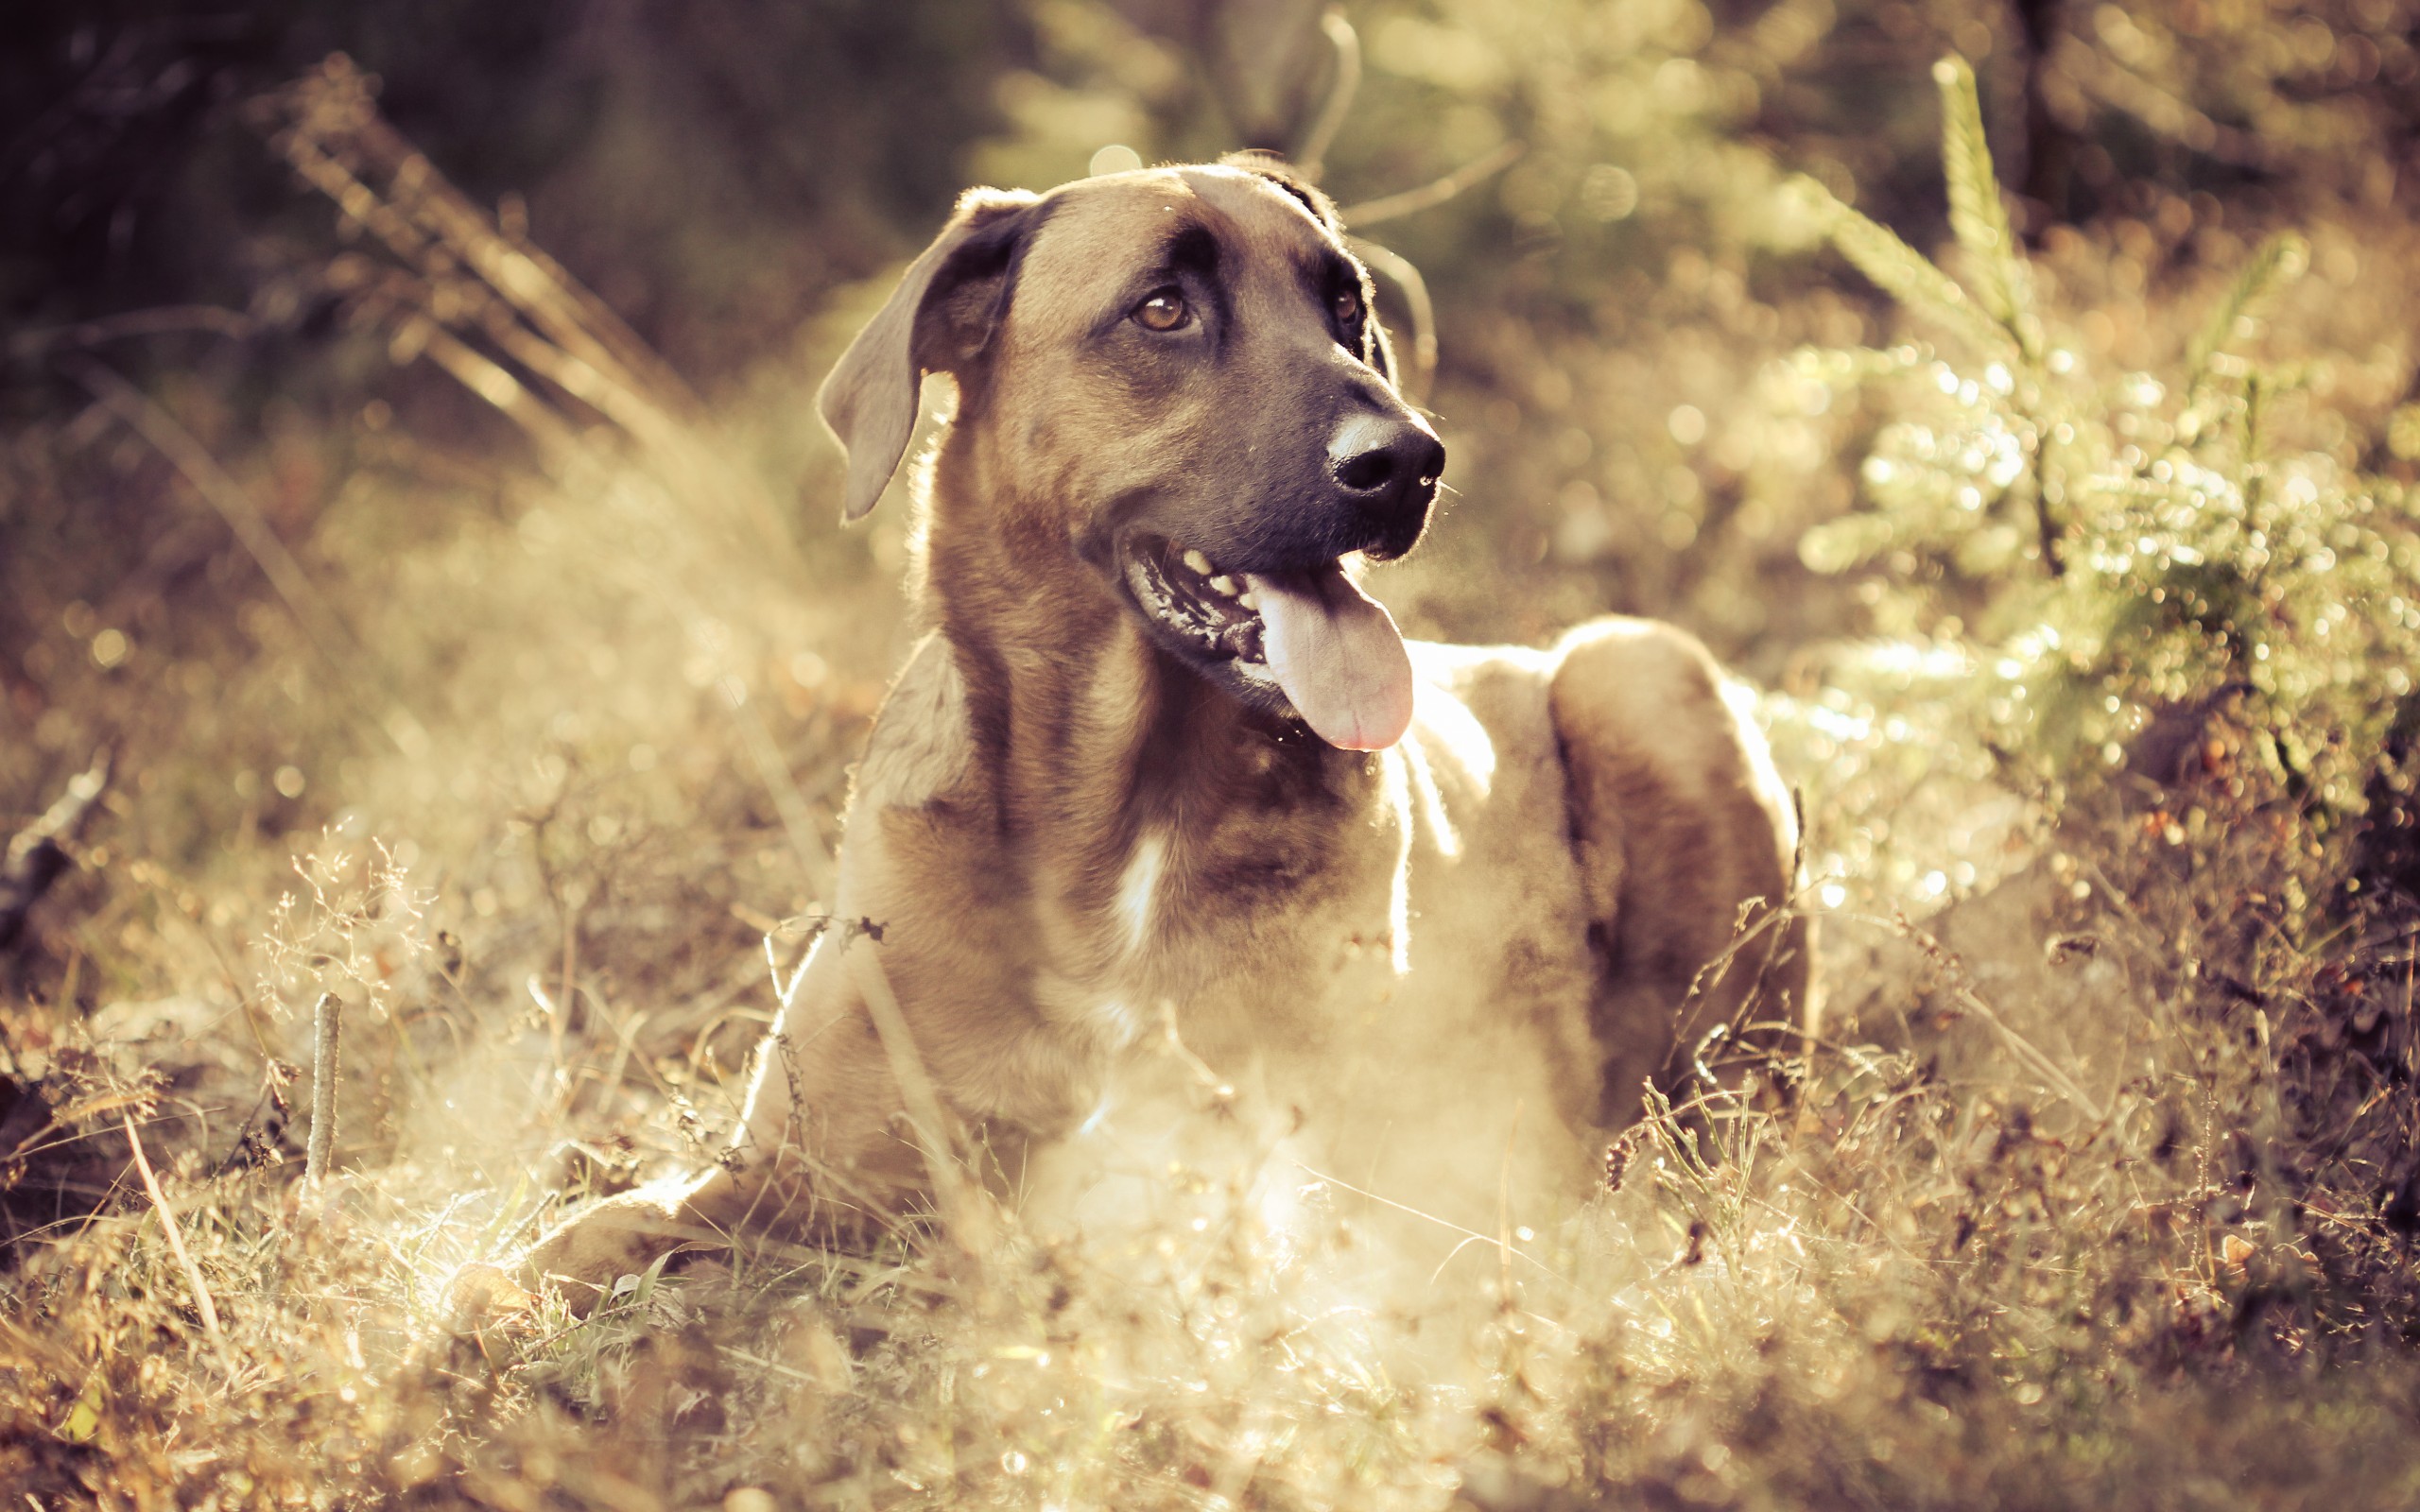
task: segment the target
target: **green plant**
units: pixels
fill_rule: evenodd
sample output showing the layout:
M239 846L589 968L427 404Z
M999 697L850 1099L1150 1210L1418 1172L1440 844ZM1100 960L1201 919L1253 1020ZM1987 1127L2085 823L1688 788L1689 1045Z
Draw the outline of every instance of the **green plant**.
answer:
M2280 412L2326 404L2313 368L2248 356L2261 307L2308 267L2308 245L2290 231L2269 237L2225 287L2166 373L2100 371L2036 298L2036 277L1994 178L1974 74L1954 56L1936 65L1958 277L1808 179L1799 181L1843 256L1948 342L1942 353L1919 347L1801 351L1792 363L1814 382L1886 387L1888 414L1861 465L1866 506L1809 530L1800 548L1808 566L1834 575L1878 566L1894 589L1897 627L1966 643L1983 672L1970 686L1992 739L2032 786L2065 788L2124 766L2164 783L2187 762L2215 767L2230 754L2198 738L2233 694L2247 694L2254 759L2327 825L2361 810L2363 782L2420 647L2420 557L2401 485L2296 438L2311 428Z

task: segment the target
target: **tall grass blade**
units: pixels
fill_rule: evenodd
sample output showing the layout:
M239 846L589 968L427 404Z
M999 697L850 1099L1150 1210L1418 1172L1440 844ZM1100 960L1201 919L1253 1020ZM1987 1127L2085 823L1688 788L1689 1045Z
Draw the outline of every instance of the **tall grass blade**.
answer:
M186 1246L173 1208L165 1196L140 1139L132 1111L121 1113L123 1127L139 1178L158 1215L172 1255L182 1271L192 1300L213 1349L224 1352L225 1341L219 1315L201 1272Z
M1977 302L2013 335L2030 361L2039 354L2038 321L2032 311L2030 272L2021 253L2000 192L1982 121L1979 89L1974 72L1963 58L1952 54L1934 64L1933 76L1942 94L1943 155L1947 183L1952 232L1972 261Z
M2238 323L2277 289L2299 279L2308 266L2308 244L2299 233L2284 232L2272 236L2257 250L2229 286L2187 348L2187 360L2190 387L2199 389L2210 375L2212 361L2234 337Z
M929 1074L872 938L839 942L848 954L843 961L873 1021L901 1096L907 1118L931 1178L936 1208L949 1234L970 1259L980 1254L988 1229L973 1199L949 1115Z
M2010 352L2016 346L2012 333L1982 311L1957 282L1889 229L1838 199L1813 179L1801 179L1800 189L1820 198L1832 243L1862 274L1910 310L1954 330L1979 351L1996 354Z

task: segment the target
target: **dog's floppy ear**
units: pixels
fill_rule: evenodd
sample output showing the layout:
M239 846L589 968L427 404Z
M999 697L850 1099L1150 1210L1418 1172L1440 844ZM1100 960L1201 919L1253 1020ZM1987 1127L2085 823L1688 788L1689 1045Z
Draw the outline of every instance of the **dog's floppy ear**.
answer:
M948 225L908 268L887 303L856 337L818 392L819 412L848 455L843 518L859 520L875 505L906 452L917 416L920 380L928 371L953 371L982 352L1006 307L1012 266L1041 200L1031 194L976 189L962 196Z

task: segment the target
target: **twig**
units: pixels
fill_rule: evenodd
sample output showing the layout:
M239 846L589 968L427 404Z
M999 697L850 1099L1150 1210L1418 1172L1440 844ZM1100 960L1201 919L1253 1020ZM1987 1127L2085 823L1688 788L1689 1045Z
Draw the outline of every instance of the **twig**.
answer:
M1434 307L1423 276L1411 262L1381 245L1358 237L1347 236L1347 243L1368 266L1393 282L1403 293L1413 331L1410 391L1416 403L1425 401L1437 366L1438 351Z
M1425 185L1339 209L1339 217L1349 227L1365 227L1398 218L1447 202L1512 165L1527 152L1526 143L1512 141Z
M1760 896L1742 901L1729 943L1694 973L1677 1014L1674 1054L1678 1054L1696 1028L1696 1016L1710 993L1725 980L1739 954L1762 935L1772 934L1755 973L1729 1021L1713 1025L1698 1041L1698 1053L1719 1041L1737 1035L1741 1022L1755 1007L1780 951L1788 944L1787 928L1791 921L1807 917L1802 901L1814 890L1806 886L1780 906L1773 906Z
M610 1098L618 1092L624 1083L631 1058L633 1040L645 1025L649 1015L643 1010L631 1015L618 1039L615 1050L601 1083L603 1096ZM645 1066L650 1077L660 1083L662 1079L652 1066Z
M1842 911L1832 917L1876 926L1892 932L1908 940L1948 973L1956 1001L1988 1023L2020 1060L2040 1074L2057 1092L2075 1104L2095 1124L2105 1122L2109 1114L2057 1062L2004 1021L1972 987L1963 962L1938 938L1900 914L1890 918Z
M1412 327L1409 382L1406 387L1416 403L1426 403L1439 361L1434 306L1424 277L1413 263L1388 248L1361 237L1347 235L1348 244L1369 267L1394 283L1403 295ZM1341 209L1338 215L1346 227L1374 225L1445 202L1508 166L1526 152L1526 145L1513 141L1426 185Z
M358 655L356 641L267 522L251 497L171 415L115 371L83 357L64 357L59 365L115 416L157 449L221 517L260 568L320 654L341 673L352 671Z
M1308 129L1294 159L1297 172L1307 181L1316 183L1323 172L1325 155L1347 116L1357 94L1361 74L1361 53L1357 32L1340 10L1330 9L1322 17L1322 27L1335 54L1334 77L1320 112Z
M332 199L347 218L373 233L407 263L424 268L457 259L563 352L613 385L679 417L693 416L703 408L675 373L599 300L536 247L500 232L488 214L453 186L379 114L374 102L375 83L341 53L331 53L317 68L254 105L251 117L304 180ZM383 179L384 191L366 180Z
M20 936L28 911L70 864L65 847L74 841L106 786L111 768L111 753L105 748L96 752L88 769L71 780L65 792L43 816L14 836L0 858L0 951L12 946Z
M84 322L25 332L11 337L7 346L10 357L30 359L57 348L89 346L125 337L174 334L201 333L241 339L258 332L259 322L242 312L211 305L182 305L132 311Z
M391 352L419 350L470 391L522 427L546 455L562 455L575 444L575 431L530 388L499 364L461 341L423 315L403 322Z
M752 473L732 465L697 432L706 408L682 379L598 299L545 253L454 187L374 108L375 82L341 54L333 54L302 78L256 101L248 113L305 183L331 198L347 222L377 238L411 276L353 275L337 282L358 314L393 321L389 356L399 364L424 355L527 431L552 466L588 465L600 457L586 424L563 413L558 393L603 417L653 457L665 479L694 479L683 491L734 501L741 519L775 552L791 549L783 518Z
M2070 38L2057 50L2055 66L2067 70L2083 91L2107 105L2129 115L2155 134L2229 165L2258 170L2274 169L2281 153L2257 132L2224 126L2168 90L2105 56L2102 50Z
M0 1167L17 1165L52 1150L65 1147L87 1136L74 1134L43 1143L53 1133L70 1129L75 1125L130 1106L147 1106L157 1094L151 1088L109 1091L87 1097L53 1110L43 1089L38 1085L23 1097L8 1121L0 1124ZM27 1133L19 1133L24 1125L47 1114L46 1121ZM0 1179L13 1178L13 1173L0 1170ZM62 1001L74 1001L62 993Z
M1499 1173L1498 1207L1499 1301L1509 1306L1512 1297L1512 1269L1511 1172L1520 1121L1525 1108L1525 1100L1516 1100Z
M809 1386L822 1388L827 1384L821 1378L808 1372L743 1349L735 1346L727 1344L720 1347L720 1352L742 1363L784 1376Z
M1961 984L1955 990L1959 1004L1984 1019L2018 1057L2049 1081L2053 1089L2073 1102L2095 1125L2105 1121L2106 1112L2065 1070L2002 1019L1972 988Z
M323 993L316 1005L311 1123L306 1144L306 1181L315 1188L325 1179L337 1117L337 1087L340 1072L341 1005L335 992Z
M152 445L216 513L257 564L313 649L333 669L348 703L405 755L414 755L406 731L420 725L406 707L379 708L367 690L395 699L388 668L367 651L272 529L251 496L173 415L114 371L81 355L63 355L57 363L136 435Z
M216 1306L198 1267L186 1247L178 1224L142 1144L130 1111L122 1114L122 1123L140 1178L161 1220L170 1249L182 1267L207 1334L215 1349L224 1350L224 1340Z
M1464 1237L1465 1245L1457 1246L1455 1253L1471 1242L1508 1248L1511 1255L1517 1258L1558 1280L1568 1281L1569 1278L1517 1247L1506 1246L1499 1238L1482 1233L1336 1177L1298 1160L1295 1164L1313 1178L1411 1216L1436 1225Z

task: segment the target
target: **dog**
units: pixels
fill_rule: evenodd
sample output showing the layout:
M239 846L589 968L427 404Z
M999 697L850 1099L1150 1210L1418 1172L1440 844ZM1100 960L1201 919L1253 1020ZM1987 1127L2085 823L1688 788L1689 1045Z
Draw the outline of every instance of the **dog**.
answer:
M1389 343L1330 201L1272 160L1246 157L1087 178L1042 195L972 190L827 378L818 407L846 452L845 516L873 509L908 449L925 375L955 380L955 411L923 463L922 637L879 709L847 803L832 927L809 953L757 1057L739 1131L711 1170L593 1205L529 1250L524 1273L586 1294L669 1251L754 1229L846 1243L932 1203L954 1140L980 1129L992 1149L1068 1150L1151 1096L1232 1113L1248 1102L1369 1184L1446 1200L1400 1131L1442 1123L1477 1154L1473 1203L1500 1201L1494 1174L1512 1149L1576 1176L1594 1134L1634 1119L1645 1084L1685 1081L1706 1034L1787 1033L1810 1012L1807 924L1791 909L1799 820L1737 687L1684 631L1634 618L1595 621L1544 650L1409 644L1358 578L1421 541L1446 461L1439 436L1397 390ZM1010 1184L1073 1191L1062 1210L1080 1220L1090 1177L1028 1172ZM1454 1221L1495 1231L1495 1209Z

